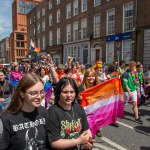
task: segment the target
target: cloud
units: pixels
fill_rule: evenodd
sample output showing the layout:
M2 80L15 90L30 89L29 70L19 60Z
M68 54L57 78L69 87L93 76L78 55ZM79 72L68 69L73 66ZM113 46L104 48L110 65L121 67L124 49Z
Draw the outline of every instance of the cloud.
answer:
M12 29L12 0L6 0L4 1L0 1L0 39L4 38L10 34L12 30L11 27Z

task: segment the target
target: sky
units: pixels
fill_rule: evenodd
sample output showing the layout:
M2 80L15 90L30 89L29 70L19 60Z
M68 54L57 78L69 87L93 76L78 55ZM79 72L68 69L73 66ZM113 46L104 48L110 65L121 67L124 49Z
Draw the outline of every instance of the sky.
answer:
M14 0L0 0L0 40L8 36L10 36L10 34L12 31L12 1Z

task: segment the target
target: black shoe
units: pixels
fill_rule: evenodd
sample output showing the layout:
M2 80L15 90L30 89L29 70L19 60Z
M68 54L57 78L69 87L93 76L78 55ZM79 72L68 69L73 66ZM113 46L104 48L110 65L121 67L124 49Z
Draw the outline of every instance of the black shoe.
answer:
M103 136L100 130L99 129L96 133L96 136L101 138Z
M141 124L143 124L143 122L140 117L137 119L135 119L135 122Z
M116 127L119 127L119 124L117 123L113 123L109 125Z

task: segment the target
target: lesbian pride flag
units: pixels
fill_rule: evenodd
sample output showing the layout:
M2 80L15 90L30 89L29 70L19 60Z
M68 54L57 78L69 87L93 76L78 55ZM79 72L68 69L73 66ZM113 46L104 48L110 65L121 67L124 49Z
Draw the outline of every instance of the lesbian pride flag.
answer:
M115 123L117 118L117 117L122 118L123 118L124 114L124 110L123 93L121 82L119 78L115 78L99 84L80 93L80 94L82 97L81 104L85 109L86 114L89 125L91 131L93 136L95 136L97 130L106 126L112 123Z

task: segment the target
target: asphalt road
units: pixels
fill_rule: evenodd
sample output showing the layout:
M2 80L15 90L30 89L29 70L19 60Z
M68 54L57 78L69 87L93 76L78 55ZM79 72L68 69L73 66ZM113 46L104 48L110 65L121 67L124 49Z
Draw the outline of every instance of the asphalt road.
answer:
M124 119L118 119L117 122L119 123L119 127L118 128L111 126L110 125L102 129L102 134L103 134L102 138L97 137L95 138L96 142L95 142L93 150L95 149L96 150L100 149L101 150L150 150L150 100L148 100L144 105L139 108L140 115L143 121L143 123L142 125L135 122L131 104L128 104L125 108L125 115Z

